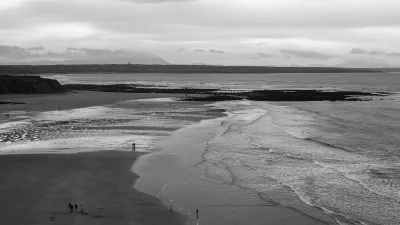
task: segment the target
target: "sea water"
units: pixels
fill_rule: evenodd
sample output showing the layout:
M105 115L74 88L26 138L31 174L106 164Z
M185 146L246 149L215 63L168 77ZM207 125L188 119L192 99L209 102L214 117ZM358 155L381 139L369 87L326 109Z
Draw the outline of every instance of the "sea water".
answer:
M231 115L224 123L226 130L207 142L206 151L203 161L213 166L207 166L207 173L219 180L232 183L241 187L251 189L265 196L266 200L276 202L283 206L292 207L308 215L324 220L318 211L323 211L342 224L400 224L400 218L400 160L399 155L400 131L399 122L400 98L394 96L375 102L333 102L278 103L254 102L246 101L245 105L236 102L218 103L223 108L228 108Z

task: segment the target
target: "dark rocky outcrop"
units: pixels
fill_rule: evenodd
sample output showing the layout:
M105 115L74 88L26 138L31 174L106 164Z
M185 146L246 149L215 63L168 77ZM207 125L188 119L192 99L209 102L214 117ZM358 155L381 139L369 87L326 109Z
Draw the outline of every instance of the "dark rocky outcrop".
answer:
M63 86L71 90L83 90L90 91L113 92L137 93L166 93L199 94L207 94L216 92L219 89L202 89L180 88L170 88L154 86L147 85L127 84L116 84L108 85L86 84L67 84Z
M17 105L20 104L24 104L26 103L18 102L14 102L0 101L0 105L3 104Z
M353 101L370 100L371 97L376 96L382 96L386 94L382 93L372 93L357 91L335 91L313 90L258 90L251 92L241 94L247 97L247 99L257 101Z
M0 94L39 94L44 93L42 94L56 93L65 92L67 89L60 84L57 80L49 79L38 76L16 76L0 75Z
M141 93L170 93L193 94L196 96L190 96L180 99L180 101L205 101L212 102L219 101L242 100L267 101L366 101L371 100L375 97L380 97L387 96L387 93L373 93L358 91L336 91L314 90L289 90L285 89L281 90L264 90L242 91L234 91L215 89L180 88L167 88L163 87L129 84L98 85L96 84L69 84L64 87L73 90L82 90L91 91L112 92Z
M251 91L232 94L229 95L216 93L212 95L205 96L201 96L189 97L181 99L181 101L220 101L239 100L243 99L257 101L367 101L371 100L375 97L383 96L387 96L387 93L372 93L357 91L334 91L312 90L254 90L256 91Z

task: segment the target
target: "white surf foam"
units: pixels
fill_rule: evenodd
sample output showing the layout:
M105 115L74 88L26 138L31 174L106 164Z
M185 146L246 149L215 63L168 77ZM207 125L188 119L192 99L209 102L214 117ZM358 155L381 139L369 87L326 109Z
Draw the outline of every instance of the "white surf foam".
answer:
M226 124L229 124L226 132L209 141L204 159L220 169L226 169L231 175L234 184L270 195L275 194L274 199L323 220L328 220L311 206L323 207L328 211L333 211L341 216L340 222L345 218L363 222L370 222L382 224L395 224L400 223L398 215L400 211L400 186L397 181L372 177L366 172L368 168L379 168L389 170L400 166L400 162L392 159L391 161L381 159L306 139L319 132L312 127L317 127L319 122L323 122L318 116L305 112L296 112L294 108L283 107L265 103L253 102L245 107L238 102L225 103L219 105L228 108L233 115L227 118ZM218 177L225 173L218 172ZM271 178L277 182L270 182ZM289 191L284 187L291 187Z
M152 98L140 99L132 100L130 101L139 102L173 102L177 101L177 98L170 97L168 98Z

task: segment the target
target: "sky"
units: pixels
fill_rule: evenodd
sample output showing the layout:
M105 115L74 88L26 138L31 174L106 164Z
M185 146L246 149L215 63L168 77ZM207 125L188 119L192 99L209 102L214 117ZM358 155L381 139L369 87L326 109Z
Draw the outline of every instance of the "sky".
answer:
M158 56L173 64L257 65L264 66L324 66L373 67L400 66L400 0L202 0L10 0L0 0L0 62L20 62L46 60L80 59L86 57L126 55L144 52Z

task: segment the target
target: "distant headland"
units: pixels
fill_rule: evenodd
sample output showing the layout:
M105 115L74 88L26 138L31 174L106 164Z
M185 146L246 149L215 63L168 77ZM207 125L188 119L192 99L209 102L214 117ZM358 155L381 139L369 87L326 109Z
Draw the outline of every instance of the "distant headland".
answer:
M280 67L258 66L225 66L203 65L155 65L133 64L98 64L76 65L67 65L62 64L58 65L0 65L0 75L35 74L44 74L57 73L61 74L74 73L336 73L381 72L383 71L379 69L355 68L316 67Z

